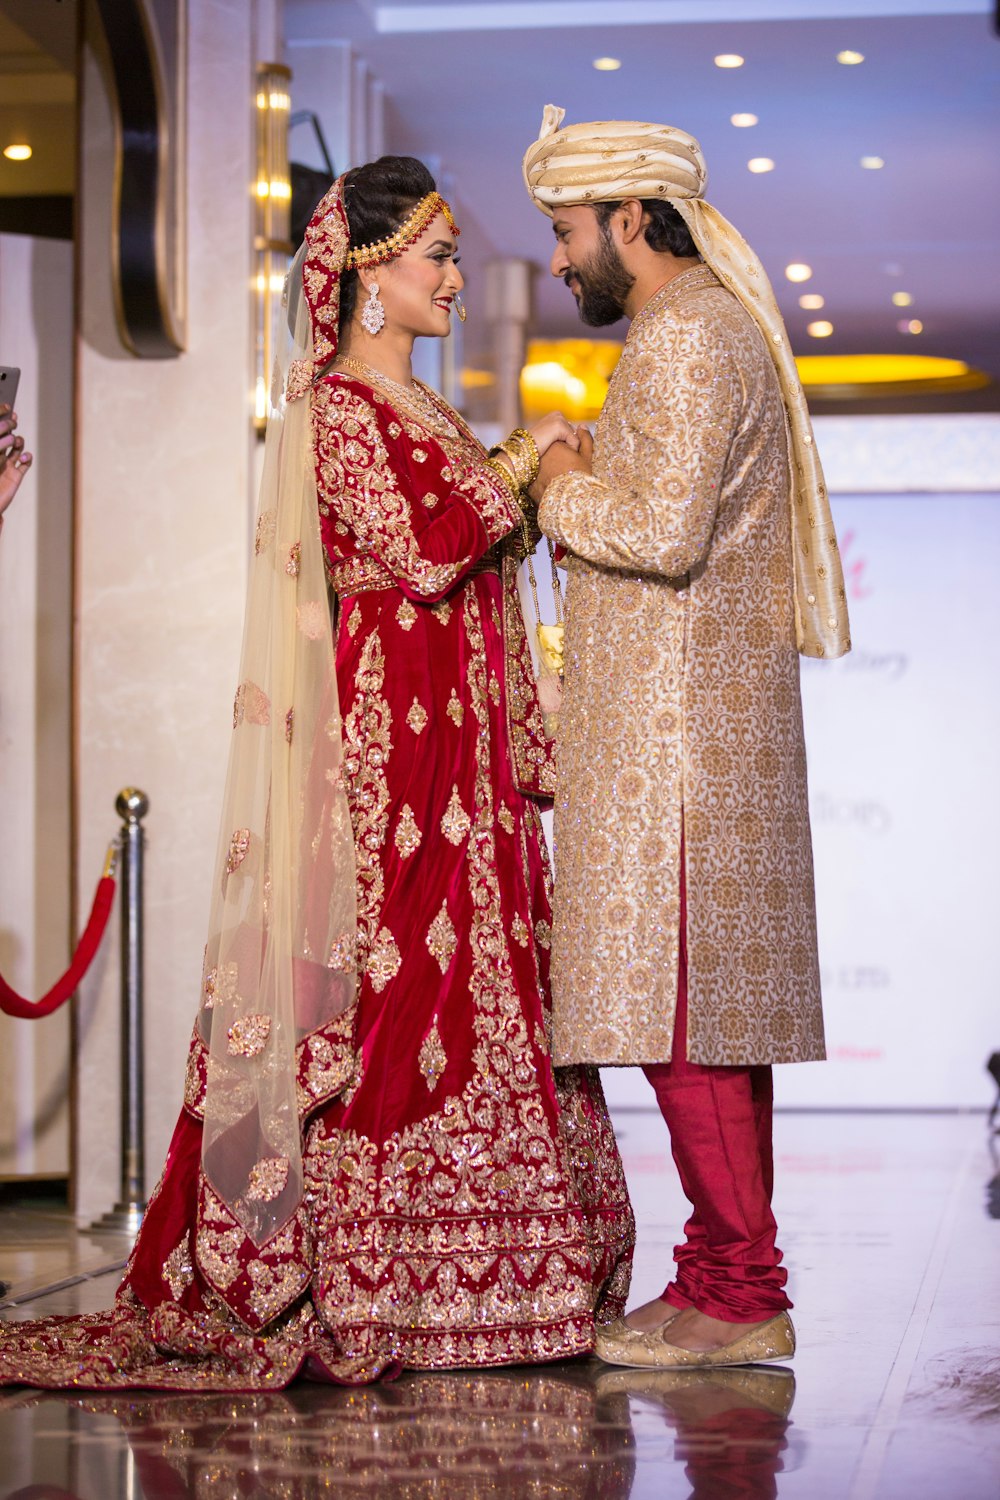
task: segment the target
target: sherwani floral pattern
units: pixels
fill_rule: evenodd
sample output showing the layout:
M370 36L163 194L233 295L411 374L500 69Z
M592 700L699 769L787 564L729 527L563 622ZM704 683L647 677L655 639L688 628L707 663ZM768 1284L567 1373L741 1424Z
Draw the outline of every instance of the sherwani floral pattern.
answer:
M688 1058L702 1065L749 1065L824 1057L805 761L794 616L787 443L782 402L773 362L753 320L706 266L682 272L651 298L633 321L596 430L593 476L567 473L549 483L538 515L541 527L567 550L566 685L560 722L556 808L556 913L553 958L554 1056L557 1063L635 1064L668 1061L672 1050L677 989L680 858L687 857Z
M550 888L538 809L552 786L551 748L544 740L514 581L516 508L470 432L444 403L424 397L432 428L396 406L373 384L337 372L318 380L312 392L321 534L336 600L336 659L357 867L359 999L352 1029L306 1038L299 1070L306 1196L293 1219L265 1246L257 1248L206 1183L200 1164L200 1124L208 1059L195 1034L183 1113L112 1313L0 1329L0 1383L249 1390L283 1386L298 1373L356 1383L396 1369L533 1363L592 1351L595 1322L618 1316L627 1293L635 1224L596 1071L572 1068L554 1074L549 1049Z

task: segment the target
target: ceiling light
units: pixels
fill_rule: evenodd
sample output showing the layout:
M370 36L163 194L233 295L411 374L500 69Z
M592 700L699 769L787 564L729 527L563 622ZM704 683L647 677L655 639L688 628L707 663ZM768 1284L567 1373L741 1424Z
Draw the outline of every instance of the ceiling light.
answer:
M811 337L818 338L824 338L830 336L834 332L834 328L831 322L825 320L813 321L807 325L807 332Z
M32 154L32 149L30 145L21 143L13 143L4 148L3 155L7 158L13 161L25 161L31 158Z
M752 113L735 113L730 118L731 123L734 127L743 128L755 126L758 122L758 116Z
M804 282L812 278L813 272L812 268L808 264L802 263L791 263L786 266L784 272L786 279L792 282Z
M884 159L878 156L873 155L867 156L860 157L860 166L865 169L874 170L881 169L885 164Z
M902 319L897 324L897 329L902 333L916 335L923 332L924 324L918 319Z
M747 162L747 166L750 171L757 174L771 172L774 168L775 164L772 159L764 157L756 157L751 159Z
M720 54L714 57L714 62L717 67L725 69L731 69L738 68L744 65L745 58L737 54Z
M909 292L903 291L898 291L893 293L891 299L893 304L898 307L907 307L913 304L913 296Z
M818 310L824 307L825 303L825 299L822 295L815 293L801 295L798 300L800 308L807 310Z
M857 65L863 63L864 59L864 55L859 51L849 50L843 50L837 54L837 61L844 65Z
M622 65L621 60L611 57L599 57L593 60L592 66L599 71L616 71L620 69Z
M812 396L832 400L878 399L886 396L931 395L951 391L981 389L991 384L990 377L958 360L908 354L861 354L857 355L821 355L799 356L796 361L803 384Z

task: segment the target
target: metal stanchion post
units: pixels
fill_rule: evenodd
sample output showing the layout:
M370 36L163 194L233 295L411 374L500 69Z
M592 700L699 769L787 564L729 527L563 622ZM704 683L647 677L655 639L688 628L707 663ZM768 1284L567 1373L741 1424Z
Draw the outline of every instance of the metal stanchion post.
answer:
M146 1204L144 1188L143 1011L143 856L145 835L141 822L150 805L145 792L127 787L118 794L115 807L124 823L121 835L122 869L120 920L121 1006L121 1176L120 1199L93 1227L105 1230L119 1230L135 1234L141 1223Z

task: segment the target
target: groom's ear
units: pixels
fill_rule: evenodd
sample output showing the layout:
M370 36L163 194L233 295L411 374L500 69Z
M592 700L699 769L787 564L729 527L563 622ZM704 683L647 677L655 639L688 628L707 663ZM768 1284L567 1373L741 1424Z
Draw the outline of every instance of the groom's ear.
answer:
M615 218L619 225L622 242L626 244L630 244L637 240L644 232L644 221L645 208L641 200L632 198L623 200L615 214Z

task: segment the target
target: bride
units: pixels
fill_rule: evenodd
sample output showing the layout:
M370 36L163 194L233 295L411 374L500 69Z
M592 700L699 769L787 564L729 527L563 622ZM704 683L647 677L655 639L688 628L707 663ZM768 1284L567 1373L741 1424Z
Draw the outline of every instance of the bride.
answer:
M0 1383L108 1388L277 1389L298 1376L357 1383L399 1370L531 1363L590 1353L596 1324L620 1315L627 1291L635 1226L596 1070L553 1070L548 1054L550 879L539 814L555 784L514 574L536 536L526 493L548 444L577 438L558 414L487 453L455 411L410 372L415 337L445 337L460 306L455 221L422 163L388 156L341 177L318 206L290 275L289 320L296 337L272 401L210 933L181 1116L113 1309L101 1314L0 1327Z

